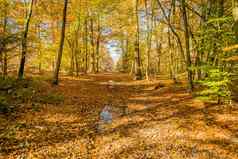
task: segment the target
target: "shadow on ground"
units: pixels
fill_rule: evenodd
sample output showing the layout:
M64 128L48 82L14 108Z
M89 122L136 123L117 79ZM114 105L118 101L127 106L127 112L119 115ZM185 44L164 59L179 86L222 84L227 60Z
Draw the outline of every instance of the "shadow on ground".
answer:
M42 105L41 109L38 113L30 111L13 121L6 120L4 117L0 117L1 121L8 122L8 126L1 129L0 142L0 158L15 158L18 156L26 156L30 158L93 158L97 159L128 158L159 158L163 159L172 158L177 159L184 158L211 159L209 158L222 159L234 159L238 158L238 128L237 124L238 118L238 109L237 105L223 105L205 104L200 101L193 99L186 91L183 85L172 85L172 82L164 80L159 81L134 81L126 75L120 74L102 74L98 75L88 75L73 79L65 76L56 90L63 93L65 97L65 102L61 105ZM100 119L100 113L105 105L109 105L113 111L113 120L111 124L105 124L103 131L98 131L98 126ZM113 81L113 87L109 87L108 81ZM157 87L159 82L164 84L160 87Z

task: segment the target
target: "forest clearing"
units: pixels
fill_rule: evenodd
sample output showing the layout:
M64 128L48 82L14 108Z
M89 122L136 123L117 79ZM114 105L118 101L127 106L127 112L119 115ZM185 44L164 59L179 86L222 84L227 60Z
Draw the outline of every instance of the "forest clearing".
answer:
M238 15L238 0L61 0L0 0L0 159L150 159L238 159L238 154Z

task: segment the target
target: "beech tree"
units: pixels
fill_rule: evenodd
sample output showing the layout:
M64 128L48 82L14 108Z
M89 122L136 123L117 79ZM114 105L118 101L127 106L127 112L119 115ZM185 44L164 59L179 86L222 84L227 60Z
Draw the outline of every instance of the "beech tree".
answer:
M108 70L120 71L131 75L134 79L141 80L152 80L158 77L165 77L172 80L176 83L182 80L186 80L188 90L191 92L200 85L204 85L206 92L200 93L200 96L212 96L222 98L230 93L229 82L219 87L219 82L227 80L234 80L230 76L235 75L236 65L237 49L236 45L237 41L237 1L211 0L196 0L192 1L180 0L137 0L113 1L97 0L93 1L85 0L75 0L58 2L51 0L45 0L37 1L9 1L5 0L1 2L0 22L1 32L0 38L1 42L0 49L1 72L2 76L7 76L7 72L13 72L18 70L18 79L24 78L25 62L27 60L27 71L32 72L54 72L52 82L57 85L60 72L72 76L79 76L82 74L99 73ZM14 62L20 58L20 66ZM214 77L218 74L219 79L217 82ZM224 90L222 95L220 94L218 90ZM24 3L28 8L26 13ZM58 11L63 9L63 15ZM2 2L8 2L9 6ZM228 77L222 78L223 74ZM21 44L17 43L20 39ZM212 86L207 85L211 82ZM22 34L21 38L18 34Z
M65 0L64 2L64 6L62 18L62 24L61 33L61 37L59 46L59 50L58 51L56 63L53 77L53 84L57 85L58 83L59 77L59 73L62 57L64 45L65 34L65 30L66 20L67 12L68 0Z
M22 39L21 45L22 49L21 56L20 65L18 73L18 78L21 79L23 78L24 74L25 65L27 50L27 45L28 35L29 27L32 15L33 9L34 0L31 0L30 3L29 7L29 11L27 11L27 14L25 22L23 34Z

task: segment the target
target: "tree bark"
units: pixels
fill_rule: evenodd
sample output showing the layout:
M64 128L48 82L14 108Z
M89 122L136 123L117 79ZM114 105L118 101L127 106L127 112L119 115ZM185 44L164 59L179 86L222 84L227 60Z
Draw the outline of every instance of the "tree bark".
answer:
M143 78L142 75L142 66L141 62L140 47L140 25L139 18L139 14L138 10L139 0L136 0L136 23L137 27L136 40L135 44L136 60L137 64L136 75L136 79L141 80Z
M4 52L3 53L3 75L4 77L7 76L8 70L8 58L7 60L8 56L6 51ZM7 13L6 9L8 8L5 8L4 25L3 23L3 34L6 35L7 31ZM5 45L4 44L3 48L7 47Z
M232 0L232 10L233 16L235 23L233 27L234 32L235 32L237 42L238 40L238 0Z
M85 22L85 26L84 24L85 28L84 39L85 53L85 67L84 70L85 68L84 72L87 73L88 69L88 21L86 16Z
M21 46L22 44L22 51L21 56L20 65L18 73L18 79L22 79L24 76L24 71L26 58L27 50L27 41L29 28L31 17L32 17L33 7L34 0L31 0L29 11L29 13L26 20L23 33L22 41Z
M53 80L52 83L56 85L58 84L59 78L59 73L61 62L63 51L64 44L65 34L65 28L66 22L67 12L68 0L65 0L64 2L64 6L62 19L62 23L61 36L59 48L57 56L57 59L55 69L53 76Z
M192 72L191 68L192 64L190 54L190 41L189 43L190 38L189 31L189 27L187 15L185 0L181 0L181 10L183 15L183 19L185 31L184 34L185 38L186 50L186 60L187 58L186 62L188 75L187 79L188 77L188 87L189 91L193 92L193 85Z
M92 60L92 72L95 73L96 71L96 61L95 50L94 35L94 26L93 17L91 17L90 21L91 25L90 23L91 33L91 40L92 54L91 52Z
M152 38L153 24L152 26L153 16L154 16L153 13L154 13L153 11L153 7L152 3L154 2L151 2L151 6L150 6L152 9L152 14L151 16L149 12L148 3L147 5L148 0L145 0L146 17L147 23L147 57L146 72L146 79L149 80L151 68L150 67L150 58L151 50Z
M100 19L100 15L98 15L98 20L97 33L98 31L96 46L96 71L98 74L99 70L99 66L100 52L100 47L101 33L101 28Z

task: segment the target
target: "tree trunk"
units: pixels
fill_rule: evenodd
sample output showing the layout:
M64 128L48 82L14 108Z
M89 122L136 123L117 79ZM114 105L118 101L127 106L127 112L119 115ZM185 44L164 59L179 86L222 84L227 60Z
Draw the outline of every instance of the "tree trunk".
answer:
M8 66L8 58L7 60L8 56L6 51L4 52L3 53L3 75L4 77L7 76L8 70L7 72ZM5 11L4 21L3 28L3 34L6 35L7 31L7 11ZM3 46L4 49L6 46Z
M100 52L100 47L101 33L101 26L100 21L100 17L98 14L98 24L97 29L98 33L96 45L96 70L97 74L99 71L99 66Z
M169 59L170 63L170 67L169 65L170 69L170 78L174 80L175 82L176 80L176 76L175 71L174 67L175 69L174 65L175 61L172 59L174 59L173 55L174 57L173 51L174 53L174 47L172 43L170 31L168 31L168 39L169 51L170 61Z
M85 53L85 71L83 72L87 73L88 69L88 21L86 16L85 23L85 28L84 39Z
M232 6L233 12L232 10L233 16L235 23L233 27L233 31L234 30L236 37L237 42L238 40L238 0L232 0Z
M238 21L238 0L232 0L232 11L233 17L235 21Z
M75 48L74 53L75 51L74 55L75 53L75 59L74 57L75 63L76 75L78 78L79 74L79 57L81 54L81 45L79 45L79 37L82 37L79 35L79 31L81 30L79 30L81 26L80 24L81 20L79 15L78 21L78 25L75 33Z
M181 4L182 6L181 10L183 15L183 19L185 31L184 33L185 38L186 50L186 60L187 58L186 62L188 75L188 87L189 91L193 92L193 85L192 72L191 68L192 64L190 54L190 41L189 43L190 38L189 31L189 27L187 15L185 0L181 0Z
M92 58L92 72L95 73L96 71L96 61L95 50L94 35L94 26L93 19L92 17L90 21L91 25L90 23L91 31L91 42L92 52L91 54Z
M171 23L169 17L168 19L167 14L160 1L161 0L157 0L159 6L163 14L163 15L165 18L167 22L170 29L176 38L177 42L178 43L181 54L183 61L184 62L186 61L183 48L181 40L178 33L176 32Z
M68 43L68 45L71 51L70 64L70 66L69 75L72 76L74 75L74 71L75 61L75 49L76 51L75 41L74 40L76 39L72 39L72 41L69 41L71 40L66 38Z
M22 79L24 76L24 70L26 58L27 50L27 41L28 33L30 22L32 16L33 6L34 0L31 0L29 11L29 13L26 20L23 33L22 41L21 46L22 44L22 51L21 56L20 65L18 73L18 79Z
M135 46L136 58L137 58L136 60L137 64L136 75L136 79L141 80L143 78L142 75L142 66L141 62L140 49L140 26L139 17L138 6L139 0L136 0L136 20L137 28L136 39Z
M161 63L161 58L160 60L161 56L161 43L159 41L159 37L157 29L155 29L155 40L156 46L157 60L157 70L156 68L157 72L155 73L160 74L161 72L161 68L160 70L161 65L160 67ZM158 24L157 26L157 22L155 19L153 23L154 23L154 28L157 28Z
M54 73L53 78L53 84L57 85L58 84L59 74L59 73L61 62L63 51L64 44L65 34L65 28L66 22L67 10L68 0L65 0L64 2L64 6L62 20L63 23L62 24L61 36L59 49L58 51L56 64Z
M156 50L158 58L157 63L157 74L160 74L161 72L161 68L160 70L161 65L161 61L160 60L161 56L160 58L161 54L161 45L158 40L157 38L156 40Z
M147 2L149 1L147 0L145 0L146 17L147 25L147 57L146 72L146 79L149 80L151 68L150 67L150 56L151 52L152 36L153 27L152 22L153 18L154 14L153 16L153 12L152 10L152 15L150 15ZM151 2L151 6L150 6L152 9L153 11L153 7Z
M128 38L126 34L126 41L123 36L121 39L121 43L122 57L122 70L123 72L127 72L128 61L127 63L128 54L126 53L128 53L127 50Z

